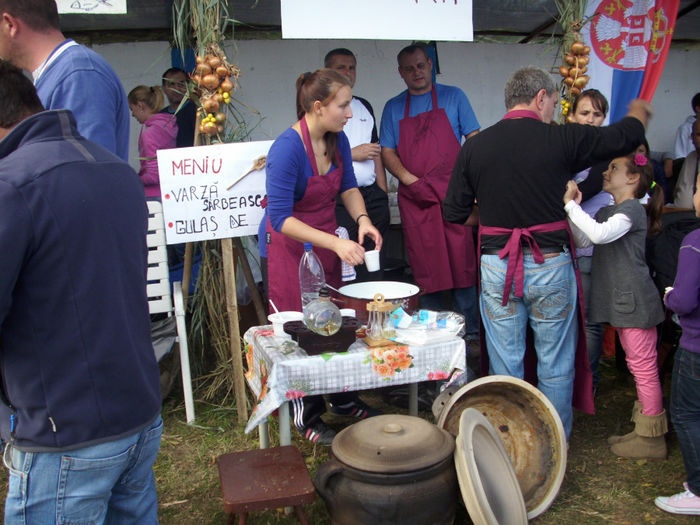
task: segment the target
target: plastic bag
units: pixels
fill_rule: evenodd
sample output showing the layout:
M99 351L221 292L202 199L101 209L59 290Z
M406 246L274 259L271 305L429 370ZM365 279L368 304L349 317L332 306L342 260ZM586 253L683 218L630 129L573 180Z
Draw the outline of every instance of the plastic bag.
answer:
M421 345L463 336L465 332L465 323L463 315L449 311L420 310L411 316L400 307L390 313L390 319L397 333L391 339L400 343Z

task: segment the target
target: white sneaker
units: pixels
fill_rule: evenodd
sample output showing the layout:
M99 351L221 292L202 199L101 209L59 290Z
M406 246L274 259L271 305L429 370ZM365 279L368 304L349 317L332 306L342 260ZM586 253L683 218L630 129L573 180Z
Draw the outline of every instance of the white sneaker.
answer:
M692 493L688 488L686 482L684 485L685 491L669 497L656 497L655 502L656 506L669 513L687 515L700 515L700 497Z

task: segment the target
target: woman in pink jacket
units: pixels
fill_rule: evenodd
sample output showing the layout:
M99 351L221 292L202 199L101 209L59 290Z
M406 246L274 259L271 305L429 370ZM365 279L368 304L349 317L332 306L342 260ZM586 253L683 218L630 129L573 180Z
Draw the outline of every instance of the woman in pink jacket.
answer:
M178 130L175 116L168 113L159 113L164 103L163 92L159 86L150 87L141 85L132 89L128 96L128 102L132 115L142 126L138 142L140 162L139 176L145 188L146 199L153 198L160 200L161 195L156 154L157 150L176 147L176 139Z

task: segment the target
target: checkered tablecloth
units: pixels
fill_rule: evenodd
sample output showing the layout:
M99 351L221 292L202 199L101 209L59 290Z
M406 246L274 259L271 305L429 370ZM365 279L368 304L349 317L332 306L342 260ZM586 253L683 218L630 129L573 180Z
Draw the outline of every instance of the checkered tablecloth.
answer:
M371 348L359 339L345 352L309 356L287 335L275 336L271 326L251 327L244 335L247 370L245 376L249 386L258 400L244 432L250 432L286 401L303 396L360 390L432 380L447 379L466 370L466 353L464 340L456 336L433 344Z

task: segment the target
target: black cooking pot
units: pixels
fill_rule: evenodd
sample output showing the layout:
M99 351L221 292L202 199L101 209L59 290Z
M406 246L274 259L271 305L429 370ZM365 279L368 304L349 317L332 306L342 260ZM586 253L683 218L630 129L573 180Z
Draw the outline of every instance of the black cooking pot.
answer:
M455 447L454 438L447 432L420 418L401 415L383 415L364 420L344 429L334 439L332 447L333 458L318 469L314 482L328 509L335 525L371 524L376 525L445 525L453 523L458 499L458 488L453 456Z

